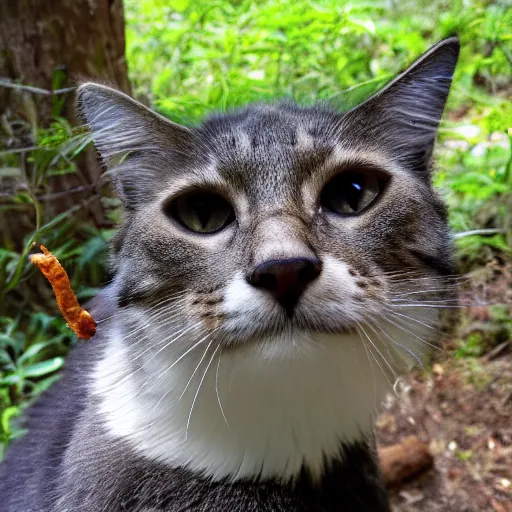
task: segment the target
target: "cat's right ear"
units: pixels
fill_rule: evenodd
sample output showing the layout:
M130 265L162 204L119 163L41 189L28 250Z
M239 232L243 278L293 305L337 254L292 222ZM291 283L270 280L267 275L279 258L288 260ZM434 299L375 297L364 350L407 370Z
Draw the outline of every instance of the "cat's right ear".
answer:
M438 127L445 107L459 53L459 40L455 37L451 37L436 44L401 74L382 89L361 104L345 114L346 121L350 126L349 132L359 140L364 140L367 146L373 144L380 148L387 148L391 154L405 164L428 175L430 169L429 165Z
M133 207L143 198L147 198L160 180L158 175L165 171L164 166L169 171L173 154L178 155L187 154L190 150L192 135L189 129L172 122L124 94L109 87L93 83L85 83L78 88L78 108L81 115L90 127L94 143L106 167L113 172L113 181L126 206Z

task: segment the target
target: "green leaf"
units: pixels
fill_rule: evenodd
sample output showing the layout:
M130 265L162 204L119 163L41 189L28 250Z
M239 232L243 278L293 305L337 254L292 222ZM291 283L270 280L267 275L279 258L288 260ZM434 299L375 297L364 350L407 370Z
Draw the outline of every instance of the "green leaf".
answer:
M10 434L10 428L9 424L11 419L19 415L20 414L20 410L18 406L9 406L2 411L1 416L1 423L2 429L6 434Z
M21 366L32 358L37 355L46 348L51 345L51 343L45 342L41 342L33 345L28 348L17 360L17 365Z
M2 378L0 381L1 384L9 386L16 384L21 382L22 380L21 376L16 374L12 374Z
M60 357L56 357L45 361L34 364L23 368L23 373L24 377L40 377L56 371L62 367L64 363L64 358Z

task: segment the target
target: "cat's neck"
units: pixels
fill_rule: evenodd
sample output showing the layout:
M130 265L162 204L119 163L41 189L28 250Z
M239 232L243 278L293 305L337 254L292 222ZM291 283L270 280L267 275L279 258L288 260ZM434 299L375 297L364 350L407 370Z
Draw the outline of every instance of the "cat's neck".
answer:
M364 344L357 335L294 335L234 349L205 352L206 345L191 353L171 368L170 364L177 359L179 352L163 351L157 356L136 362L130 360L128 343L119 327L113 326L109 331L105 352L93 375L93 393L98 396L100 411L109 432L113 437L127 440L136 452L172 467L184 467L215 479L271 478L285 481L299 477L305 467L314 478L321 478L329 461L343 459L343 447L355 446L371 436L375 408L383 390L388 388L384 375L372 370ZM183 348L193 343L182 338Z

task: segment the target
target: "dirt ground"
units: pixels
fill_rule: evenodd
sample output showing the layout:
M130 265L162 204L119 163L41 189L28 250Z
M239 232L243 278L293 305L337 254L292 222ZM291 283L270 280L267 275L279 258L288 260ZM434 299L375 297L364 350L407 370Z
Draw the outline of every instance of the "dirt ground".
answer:
M491 266L483 281L473 280L473 288L462 297L463 301L469 299L473 306L463 310L462 326L448 341L443 351L436 356L431 369L410 373L400 383L398 395L390 397L377 423L378 442L381 447L394 444L411 435L417 436L428 445L434 460L433 468L390 491L393 509L397 512L512 512L512 340L493 337L494 327L487 306L475 301L484 282L487 303L507 304L509 319L512 315L512 265ZM462 330L464 335L475 331L484 332L489 345L479 357L461 357L457 350Z

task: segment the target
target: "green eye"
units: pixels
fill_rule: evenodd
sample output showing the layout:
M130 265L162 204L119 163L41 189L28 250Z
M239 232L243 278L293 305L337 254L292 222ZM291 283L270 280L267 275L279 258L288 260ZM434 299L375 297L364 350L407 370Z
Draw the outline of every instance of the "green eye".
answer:
M339 215L354 215L360 213L372 204L377 198L383 190L387 180L382 174L365 170L360 172L359 170L342 172L331 180L324 188L321 194L320 199L321 205L328 210Z
M228 201L216 193L199 191L184 194L171 201L165 208L166 214L173 218L184 227L193 232L205 234L210 234L218 232L233 222L235 218L234 210Z

